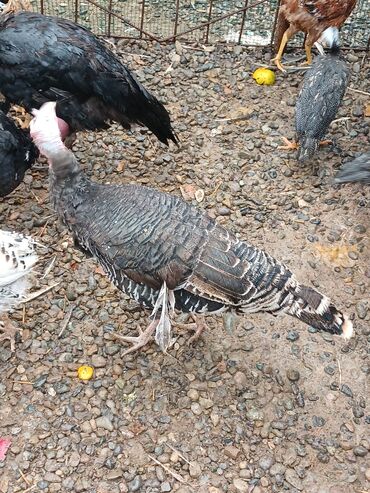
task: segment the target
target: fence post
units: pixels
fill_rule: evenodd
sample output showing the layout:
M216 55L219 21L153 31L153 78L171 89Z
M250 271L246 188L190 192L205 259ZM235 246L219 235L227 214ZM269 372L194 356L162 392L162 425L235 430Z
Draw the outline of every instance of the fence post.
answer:
M205 43L207 44L209 39L210 24L209 23L211 19L213 7L213 0L210 0L209 8L208 13L208 23L206 27Z
M238 43L239 45L241 42L241 40L244 28L246 18L247 10L244 10L242 17L241 25L239 34ZM247 8L249 0L245 0L245 8Z
M176 7L175 20L174 33L173 38L174 42L176 40L178 24L179 12L179 6L180 0L176 0Z
M41 0L40 11L41 9L41 14L44 14L44 0Z
M74 20L76 24L78 21L78 0L75 0L75 5L74 16Z
M111 35L111 26L112 8L112 0L109 0L108 11L109 9L108 16L108 25L107 34L109 38Z
M145 0L142 0L141 16L140 27L140 39L144 38L143 37L144 17L145 19Z

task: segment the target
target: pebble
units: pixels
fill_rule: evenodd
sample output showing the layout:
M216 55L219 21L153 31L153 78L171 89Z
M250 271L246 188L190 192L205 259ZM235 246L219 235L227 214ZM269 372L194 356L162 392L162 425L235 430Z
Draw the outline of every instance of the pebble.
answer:
M141 490L142 482L141 476L136 476L133 480L128 483L128 488L129 492L134 492L139 491Z
M353 393L351 389L348 385L344 384L342 384L340 388L340 391L345 395L348 397L353 398Z
M110 419L106 416L101 416L97 418L96 419L96 425L98 428L102 428L109 431L113 431L114 429L113 425Z
M353 450L354 455L359 457L363 457L367 455L368 451L364 446L359 445L359 446L354 447Z
M286 373L288 379L291 381L295 382L299 380L300 376L299 371L292 369L288 369Z
M232 445L228 445L230 446L226 446L224 451L226 456L227 456L234 460L237 458L240 452L240 450L236 447Z
M243 493L247 493L249 490L249 483L239 478L235 478L233 481L233 485L235 489L239 492ZM255 489L254 490L255 492Z
M189 469L189 473L191 477L196 478L200 476L202 471L201 470L200 465L196 462L192 461L194 462L190 462Z
M287 469L285 473L285 477L287 482L300 491L303 489L302 481L300 479L296 473L293 469Z
M299 335L298 332L294 331L289 331L286 337L289 341L293 342L299 339Z
M370 468L367 468L365 472L365 476L366 480L370 482Z
M93 367L98 368L103 368L106 366L107 362L106 358L97 354L94 354L92 357L91 362Z

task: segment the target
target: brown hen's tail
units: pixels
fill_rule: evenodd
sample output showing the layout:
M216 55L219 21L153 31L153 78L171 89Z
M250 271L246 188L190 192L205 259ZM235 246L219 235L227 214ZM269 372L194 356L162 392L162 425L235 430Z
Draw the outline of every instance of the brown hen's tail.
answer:
M348 316L338 310L327 297L321 294L308 286L298 285L293 292L294 299L288 311L288 313L309 325L319 330L342 336L343 338L348 339L353 335L353 325Z
M273 45L274 53L276 53L277 52L280 46L283 36L284 32L288 29L289 25L289 23L281 12L279 9L274 35Z

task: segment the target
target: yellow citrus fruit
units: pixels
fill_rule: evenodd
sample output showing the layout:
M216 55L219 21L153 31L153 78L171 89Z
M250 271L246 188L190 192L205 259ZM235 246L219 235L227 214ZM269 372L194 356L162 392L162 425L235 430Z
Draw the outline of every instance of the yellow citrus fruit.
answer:
M94 370L92 367L85 365L82 366L78 368L78 377L82 380L89 380L92 378Z
M253 79L260 85L273 85L275 82L275 74L272 70L265 68L260 68L256 69L253 74Z

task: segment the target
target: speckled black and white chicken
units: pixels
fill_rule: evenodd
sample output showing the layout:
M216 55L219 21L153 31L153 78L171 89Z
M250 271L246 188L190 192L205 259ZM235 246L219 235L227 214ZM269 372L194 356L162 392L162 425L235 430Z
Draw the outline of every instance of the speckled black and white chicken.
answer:
M292 143L285 139L286 146L281 148L292 149L298 149L297 157L298 161L304 161L312 158L320 144L324 144L329 141L322 141L331 123L334 119L340 106L348 84L350 73L346 63L340 55L339 42L339 34L337 28L329 28L322 35L319 46L323 45L329 47L329 51L326 55L321 48L322 54L316 58L311 68L307 70L297 99L295 121L297 142Z
M354 159L350 161L343 164L340 170L337 174L335 178L336 183L359 182L370 184L370 151L360 155Z
M27 131L19 129L11 119L0 110L0 197L4 197L13 191L23 180L25 172L29 169L38 157L38 150L31 140Z
M0 341L9 339L11 343L11 349L14 350L14 338L18 329L11 323L7 315L7 311L11 309L24 299L28 289L28 285L27 278L37 260L37 255L35 251L35 243L31 238L15 233L0 230Z
M63 145L55 115L55 103L49 102L40 109L31 123L31 135L42 154L48 158L50 167L50 197L57 214L70 231L76 243L82 250L95 256L113 283L120 289L152 312L153 320L145 332L137 338L122 338L137 343L128 352L145 344L155 330L156 340L163 351L171 345L171 315L175 309L195 314L218 313L229 310L244 313L264 311L272 314L287 313L321 330L348 337L352 335L352 324L348 317L336 308L330 300L313 289L299 284L291 272L285 266L262 251L238 239L204 212L175 196L138 185L107 185L95 183L86 177L73 154Z
M29 112L50 100L57 101L57 113L68 125L70 134L83 130L96 130L108 127L111 121L116 121L126 128L133 124L145 126L155 134L160 141L166 144L171 140L177 143L168 112L160 101L146 90L123 63L99 39L86 29L68 20L32 12L11 12L0 16L0 91L6 99L7 106L14 104L22 106ZM13 10L20 1L12 0Z

